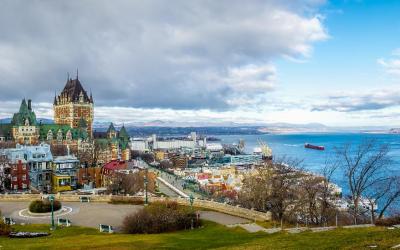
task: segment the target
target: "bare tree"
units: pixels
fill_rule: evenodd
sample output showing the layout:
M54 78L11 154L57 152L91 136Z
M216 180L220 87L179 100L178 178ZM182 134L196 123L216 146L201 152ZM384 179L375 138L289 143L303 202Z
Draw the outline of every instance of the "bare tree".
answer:
M68 150L66 145L60 144L52 144L50 145L51 151L53 156L62 156L67 155Z
M367 195L367 191L375 185L385 180L385 173L386 168L390 162L390 157L388 156L389 148L387 144L378 145L375 140L366 140L355 147L349 144L342 148L337 150L337 152L340 162L341 167L343 167L347 181L353 205L353 214L354 224L357 224L357 217L360 211L359 207L362 196Z
M371 223L375 223L376 217L375 209L375 205L378 204L381 206L378 216L378 219L382 219L387 210L397 201L400 200L400 176L390 176L377 183L371 187L366 196L369 201L371 205Z
M160 168L164 170L165 170L169 169L173 167L173 163L168 159L166 160L162 160L159 165L159 169Z
M289 220L296 211L299 200L298 184L304 174L302 170L299 169L300 161L286 158L272 162L267 162L257 168L257 175L250 175L245 178L241 192L239 194L239 202L246 207L251 207L261 211L271 211L273 219L278 220L282 223L284 219Z
M143 170L138 172L126 174L127 173L120 173L118 172L114 173L112 184L108 186L108 191L112 193L120 193L133 195L140 191L143 191L145 187L144 181L144 177L147 172ZM147 188L149 192L154 192L156 186L155 181L156 177L153 173L149 172L147 174Z
M337 213L336 207L332 203L332 198L337 198L337 194L335 192L332 179L334 174L339 167L339 161L335 158L336 159L331 158L327 158L324 166L322 172L323 180L322 178L322 183L320 187L320 203L321 219L326 223L332 215Z

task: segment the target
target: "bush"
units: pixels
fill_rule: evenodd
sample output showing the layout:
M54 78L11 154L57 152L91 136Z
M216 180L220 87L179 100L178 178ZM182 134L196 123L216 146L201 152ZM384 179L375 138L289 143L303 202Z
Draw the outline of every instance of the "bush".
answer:
M35 213L44 213L51 212L51 202L47 199L43 199L45 200L36 200L31 202L29 206L29 211ZM56 200L53 203L54 211L61 209L61 202L60 202Z
M125 218L123 224L123 232L131 234L142 233L146 233L150 234L175 231L179 230L190 229L193 219L193 227L196 228L201 226L201 221L197 219L196 214L186 207L181 207L175 202L155 202L135 213L130 215Z
M127 197L121 196L117 197L113 196L110 201L109 203L112 204L125 204L138 205L142 205L144 204L144 200L142 198L134 197Z
M11 226L6 224L2 221L0 221L0 236L7 236L11 233L12 229Z
M7 236L11 233L12 229L11 226L4 223L3 220L0 220L0 236ZM0 213L0 218L2 217L1 214L1 210Z
M375 225L380 226L390 226L400 224L400 215L396 215L398 216L394 216L386 218L376 220Z

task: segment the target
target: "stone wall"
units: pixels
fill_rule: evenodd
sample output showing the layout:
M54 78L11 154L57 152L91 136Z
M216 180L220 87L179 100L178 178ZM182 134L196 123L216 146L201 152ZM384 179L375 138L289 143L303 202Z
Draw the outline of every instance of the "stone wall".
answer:
M234 206L223 203L212 201L206 200L194 199L193 206L201 208L208 209L232 215L241 217L252 220L265 221L271 220L271 214L257 211L250 209L243 208L239 206ZM63 194L59 193L55 195L58 200L66 202L79 202L81 196L86 196L90 197L90 202L110 202L113 197L117 198L124 198L119 196L105 195L89 195L67 194ZM41 199L43 195L39 194L0 194L0 201L32 201L37 199ZM150 202L159 201L163 201L167 200L174 201L181 205L190 205L189 199L181 198L148 197ZM139 196L134 196L134 198L138 199L142 199L145 197Z

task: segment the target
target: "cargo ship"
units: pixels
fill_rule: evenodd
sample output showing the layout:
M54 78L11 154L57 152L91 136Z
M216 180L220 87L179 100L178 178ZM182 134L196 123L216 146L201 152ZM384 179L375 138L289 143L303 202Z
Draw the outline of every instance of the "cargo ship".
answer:
M319 150L325 150L325 147L323 146L318 146L307 143L305 143L305 148Z

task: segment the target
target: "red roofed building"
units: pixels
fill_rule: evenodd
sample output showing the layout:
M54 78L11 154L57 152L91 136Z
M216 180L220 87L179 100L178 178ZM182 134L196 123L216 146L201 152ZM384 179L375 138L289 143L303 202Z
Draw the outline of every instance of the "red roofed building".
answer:
M128 167L128 162L124 161L117 160L113 160L103 166L102 173L103 186L106 187L109 185L113 178L116 172L116 170L126 170Z

